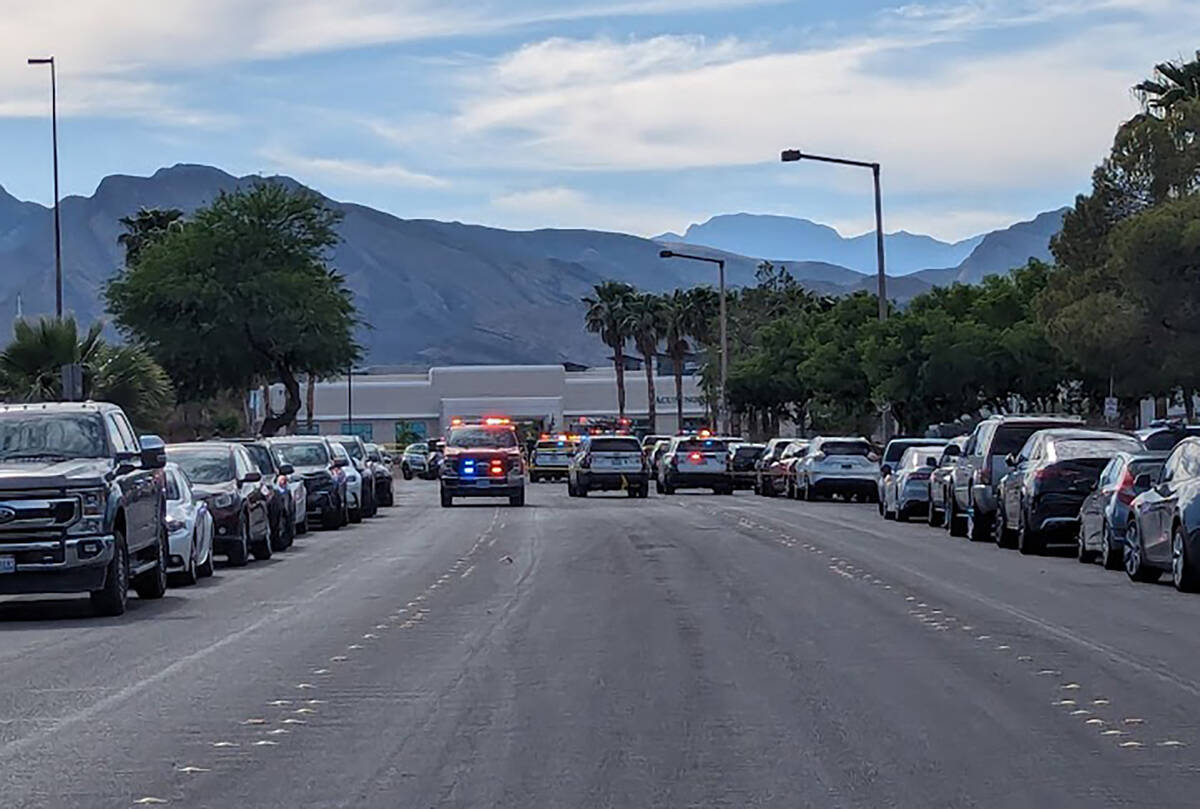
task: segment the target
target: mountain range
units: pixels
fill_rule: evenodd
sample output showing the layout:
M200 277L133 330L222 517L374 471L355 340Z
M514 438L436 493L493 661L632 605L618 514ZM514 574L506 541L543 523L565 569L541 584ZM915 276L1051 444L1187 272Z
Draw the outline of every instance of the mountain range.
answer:
M329 204L343 211L342 242L332 251L331 261L346 277L365 325L360 338L371 364L404 364L601 362L607 352L597 338L582 329L582 298L601 280L621 280L653 293L717 280L711 271L694 263L662 260L658 254L664 245L686 245L726 259L727 283L733 286L753 284L755 268L763 257L786 265L795 277L814 291L836 295L874 287L873 236L843 239L833 229L804 220L741 214L724 216L654 240L624 234L587 230L510 231L456 222L404 219L364 206L330 200ZM143 207L176 208L189 212L210 202L220 191L246 188L264 177L235 177L211 166L179 164L146 177L107 176L90 197L68 196L61 203L65 308L85 322L104 317L100 294L104 283L122 265L119 219ZM887 250L898 276L889 279L889 296L902 302L941 283L974 281L1024 263L1031 256L1048 258L1048 241L1061 223L1062 210L1002 230L952 244L908 233L888 234ZM8 330L19 306L26 316L54 310L52 209L18 200L0 188L0 329ZM866 244L872 257L865 272L859 255ZM295 179L273 178L297 186Z

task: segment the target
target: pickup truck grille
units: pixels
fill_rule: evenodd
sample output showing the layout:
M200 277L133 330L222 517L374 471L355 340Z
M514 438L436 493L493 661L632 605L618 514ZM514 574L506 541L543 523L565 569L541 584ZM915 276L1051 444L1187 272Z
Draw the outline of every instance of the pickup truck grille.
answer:
M20 541L32 534L57 533L77 520L79 509L79 499L74 497L36 493L32 494L22 493L21 497L12 497L0 492L0 543Z

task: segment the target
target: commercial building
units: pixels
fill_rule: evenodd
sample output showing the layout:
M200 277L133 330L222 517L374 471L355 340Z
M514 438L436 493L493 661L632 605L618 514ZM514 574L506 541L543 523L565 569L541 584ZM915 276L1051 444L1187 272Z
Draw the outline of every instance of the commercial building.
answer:
M312 417L313 431L325 434L353 432L378 443L406 443L416 438L442 434L454 418L501 416L536 425L541 432L586 430L591 423L612 423L618 415L614 368L565 369L563 365L523 366L439 366L417 374L364 374L316 384ZM625 371L626 415L631 421L631 429L643 432L648 425L648 401L645 374L640 370ZM658 433L672 433L678 430L674 381L672 376L655 376ZM705 425L705 404L696 375L683 376L684 428L693 428ZM296 419L302 431L309 420L305 406Z

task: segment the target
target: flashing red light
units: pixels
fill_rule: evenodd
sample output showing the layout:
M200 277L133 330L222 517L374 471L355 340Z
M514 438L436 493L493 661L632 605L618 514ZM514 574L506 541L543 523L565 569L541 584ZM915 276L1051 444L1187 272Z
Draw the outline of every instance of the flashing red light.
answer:
M486 417L483 423L488 426L498 426L511 424L511 420L507 418L497 417Z
M545 433L541 433L543 434L540 434L539 440L550 440L550 435Z
M689 460L694 463L698 464L702 462L703 458L702 454L699 452L693 452L689 454Z
M451 426L455 426L455 427L463 425L463 419L460 417L453 417L450 422Z
M579 417L578 422L579 424L584 425L588 423L588 421L587 417Z
M699 430L699 436L702 438L709 438L712 434L710 430L706 429Z

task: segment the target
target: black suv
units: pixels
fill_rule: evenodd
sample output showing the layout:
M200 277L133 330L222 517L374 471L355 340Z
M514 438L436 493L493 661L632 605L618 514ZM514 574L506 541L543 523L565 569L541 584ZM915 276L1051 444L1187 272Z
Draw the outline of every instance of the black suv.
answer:
M157 436L136 436L124 412L117 405L90 402L0 405L0 594L89 593L96 613L120 616L126 609L128 588L131 584L141 598L158 599L166 593L168 556L163 469L165 462L164 444Z

